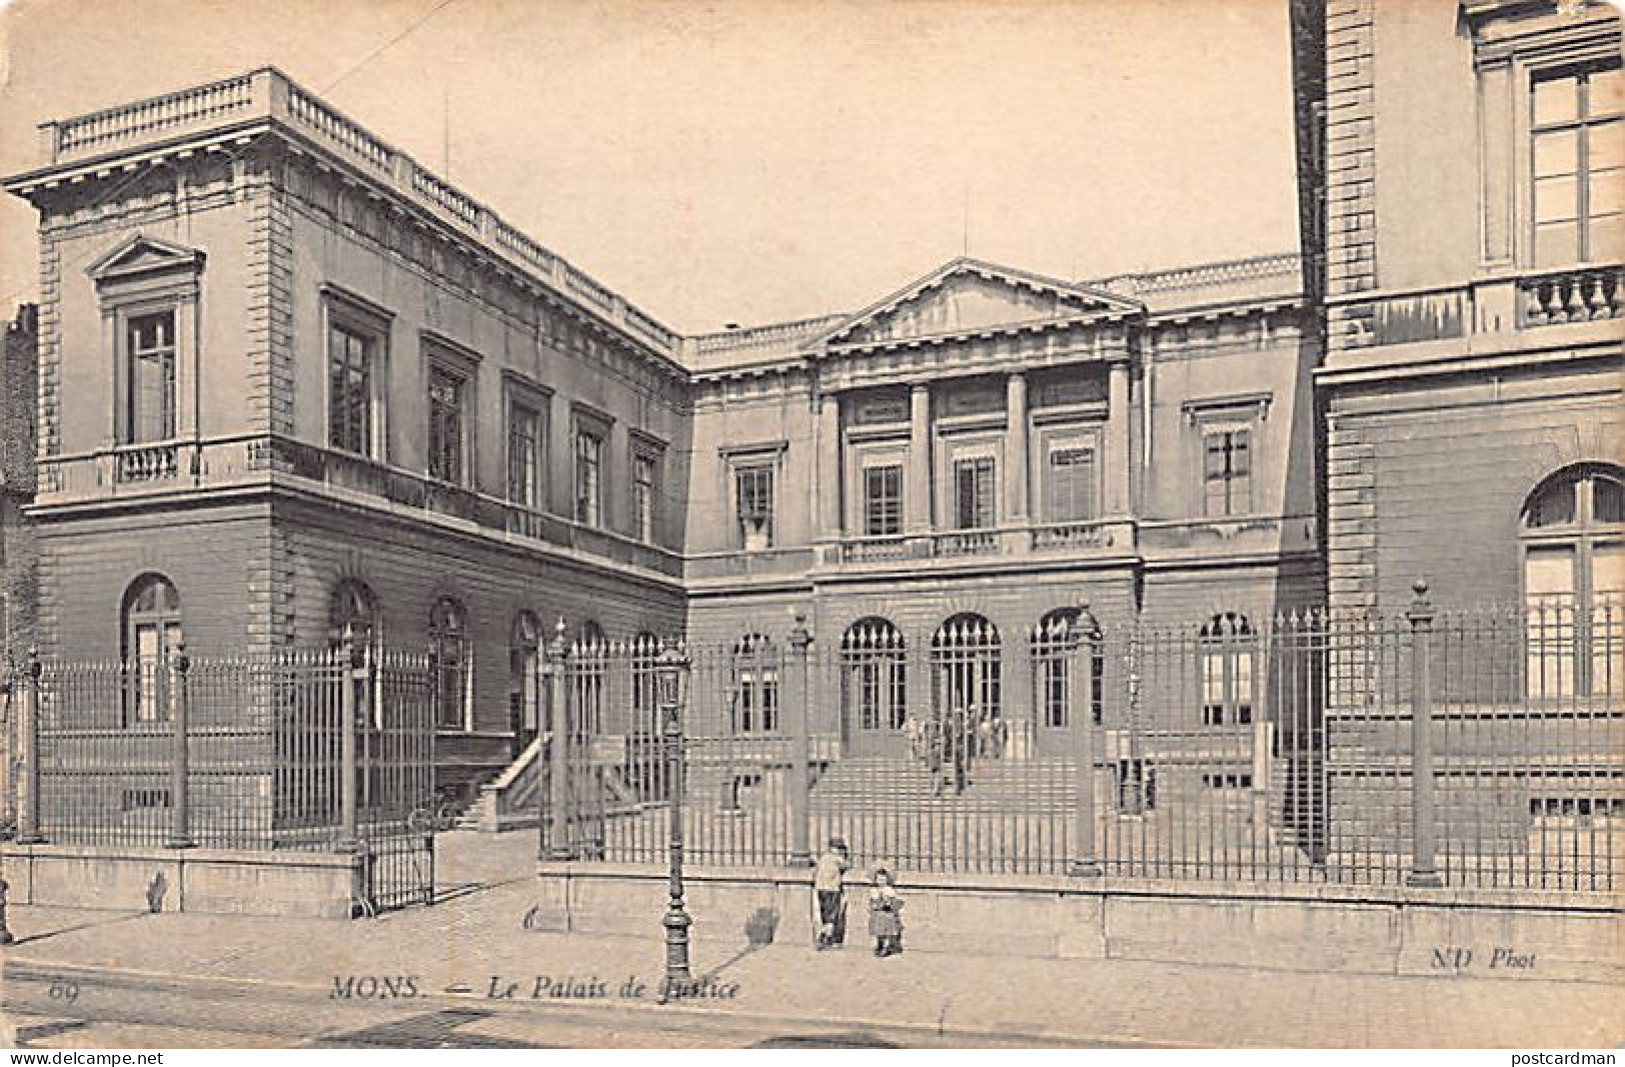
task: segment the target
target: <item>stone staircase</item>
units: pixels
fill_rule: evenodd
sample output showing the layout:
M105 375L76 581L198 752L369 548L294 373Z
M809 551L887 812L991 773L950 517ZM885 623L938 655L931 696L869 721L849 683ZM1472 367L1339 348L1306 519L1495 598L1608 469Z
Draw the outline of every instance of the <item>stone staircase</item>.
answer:
M508 767L493 780L481 786L475 800L458 815L455 826L459 829L498 832L536 827L539 822L539 790L544 779L543 770L545 765L548 734L543 734L534 739Z
M1162 761L1147 753L1155 778L1139 814L1131 813L1116 794L1116 761L1096 767L1095 802L1100 815L1102 858L1149 868L1192 863L1215 867L1232 866L1293 852L1308 854L1309 829L1288 818L1286 800L1291 761L1279 758L1270 760L1271 782L1263 795L1238 783L1251 764L1180 758L1179 752L1164 752ZM900 758L852 757L832 763L812 790L812 814L861 839L867 823L929 823L948 828L951 835L979 841L977 827L1057 841L1076 808L1077 775L1068 759L974 759L963 794L937 790L937 778L918 761ZM1238 775L1235 784L1212 785L1214 775Z

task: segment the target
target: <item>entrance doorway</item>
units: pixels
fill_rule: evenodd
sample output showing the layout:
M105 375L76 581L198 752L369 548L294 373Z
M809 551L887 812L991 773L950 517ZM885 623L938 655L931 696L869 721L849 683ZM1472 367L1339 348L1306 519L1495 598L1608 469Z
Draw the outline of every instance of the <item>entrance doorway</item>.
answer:
M933 634L931 652L932 690L933 698L932 715L945 740L945 751L971 758L998 758L1003 756L1009 741L1002 711L1001 641L998 629L983 616L967 613L951 617Z
M907 714L907 651L903 635L889 620L870 616L853 624L842 637L840 672L843 751L852 756L900 756L907 750L903 730Z

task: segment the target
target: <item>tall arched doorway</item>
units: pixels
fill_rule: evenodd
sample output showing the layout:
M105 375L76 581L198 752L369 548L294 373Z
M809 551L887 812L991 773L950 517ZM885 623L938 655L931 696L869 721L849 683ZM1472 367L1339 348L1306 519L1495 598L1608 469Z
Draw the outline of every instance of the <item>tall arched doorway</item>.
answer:
M851 755L898 755L904 751L903 725L907 715L906 644L901 632L887 619L869 616L851 625L842 637L840 679L843 747Z

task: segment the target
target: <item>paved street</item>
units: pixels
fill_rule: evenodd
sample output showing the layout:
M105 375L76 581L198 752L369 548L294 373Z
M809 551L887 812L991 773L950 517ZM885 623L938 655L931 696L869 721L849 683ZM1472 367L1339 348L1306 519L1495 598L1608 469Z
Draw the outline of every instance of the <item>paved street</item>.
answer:
M2 1005L21 1042L38 1048L155 1045L555 1046L616 1045L748 1046L757 1044L1028 1045L1033 1044L1423 1046L1599 1046L1619 1043L1619 995L1605 983L1464 977L1408 978L1131 961L952 956L916 951L878 961L857 945L825 954L795 943L752 947L742 932L697 929L694 968L712 979L710 996L667 1006L653 1002L663 954L655 915L646 939L526 930L523 917L536 900L529 858L533 837L451 834L439 866L444 902L354 922L15 907L11 924L20 941L7 951Z

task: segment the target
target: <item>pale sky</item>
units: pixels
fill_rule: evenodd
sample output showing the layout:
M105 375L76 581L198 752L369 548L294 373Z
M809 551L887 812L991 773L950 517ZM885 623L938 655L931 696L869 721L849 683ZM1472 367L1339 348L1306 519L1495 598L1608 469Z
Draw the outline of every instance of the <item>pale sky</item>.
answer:
M0 170L9 175L39 164L34 125L272 64L675 329L694 332L858 309L961 252L1028 270L1071 278L1296 249L1287 0L712 0L704 3L601 0L15 0L0 13ZM9 195L0 207L0 291L6 311L38 290L33 209Z

